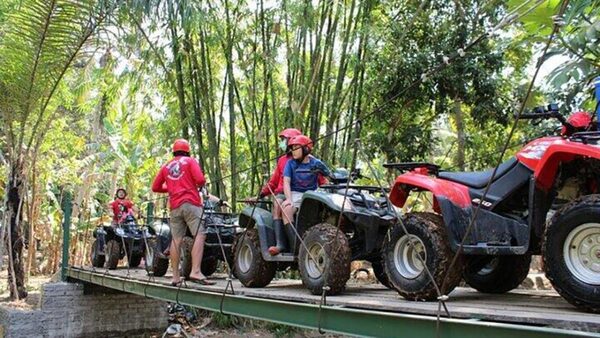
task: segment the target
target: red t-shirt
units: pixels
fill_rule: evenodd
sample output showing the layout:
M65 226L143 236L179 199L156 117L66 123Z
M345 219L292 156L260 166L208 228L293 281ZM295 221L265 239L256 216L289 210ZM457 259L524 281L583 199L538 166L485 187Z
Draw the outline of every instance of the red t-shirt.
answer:
M133 204L130 200L117 198L112 202L110 204L113 211L113 222L118 223L122 221L128 213L132 210Z
M202 206L202 200L197 188L204 186L206 182L204 175L197 160L191 157L179 156L174 158L160 169L152 184L152 191L157 192L165 192L169 194L169 204L171 210L175 209L187 202L193 205Z
M276 167L271 177L265 186L262 188L261 193L262 196L270 196L272 191L276 194L282 194L284 189L283 188L283 173L286 165L288 161L292 159L292 154L287 154L278 158ZM323 176L319 174L318 179L318 184L319 186L323 185L327 183L327 179Z

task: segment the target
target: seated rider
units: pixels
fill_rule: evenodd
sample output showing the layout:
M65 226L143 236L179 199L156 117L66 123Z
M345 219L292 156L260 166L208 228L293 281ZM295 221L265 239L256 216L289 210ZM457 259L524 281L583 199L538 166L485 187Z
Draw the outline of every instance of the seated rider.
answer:
M301 203L302 197L304 192L317 189L320 184L320 176L332 176L329 168L321 161L310 154L313 148L313 142L308 136L300 135L292 138L288 143L288 146L291 150L293 161L288 161L284 170L284 181L283 186L286 199L282 206L285 226L284 226L289 238L295 238L294 223L294 216ZM269 248L269 252L273 255L279 253L281 248L279 246Z
M127 193L125 189L119 188L116 192L114 200L108 204L110 210L112 214L112 226L117 225L124 222L128 215L132 215L133 216L137 209L134 205L127 197Z
M274 195L274 201L272 210L273 222L277 243L275 247L271 247L270 252L275 255L281 251L285 251L287 247L287 241L283 232L283 223L281 206L285 199L285 195L283 195L283 172L287 163L292 157L288 145L289 139L303 134L298 129L292 128L287 128L279 133L279 137L280 141L278 147L285 154L278 158L276 166L268 182L262 189L259 196L261 199L270 195ZM319 175L319 184L326 184L326 179ZM247 199L252 201L255 199Z
M216 207L220 207L224 206L228 208L231 208L231 206L227 201L223 200L219 197L209 193L205 186L200 189L200 192L203 199L205 209L213 209Z

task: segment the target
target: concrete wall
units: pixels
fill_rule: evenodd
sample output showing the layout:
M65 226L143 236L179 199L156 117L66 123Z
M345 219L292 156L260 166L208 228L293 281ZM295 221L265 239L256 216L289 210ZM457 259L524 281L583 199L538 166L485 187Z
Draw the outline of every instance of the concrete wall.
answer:
M120 293L100 287L86 288L81 284L67 283L51 283L44 285L39 306L39 309L26 311L0 306L0 336L11 337L79 337L116 336L128 335L153 330L164 330L167 326L166 304L163 302L125 293Z

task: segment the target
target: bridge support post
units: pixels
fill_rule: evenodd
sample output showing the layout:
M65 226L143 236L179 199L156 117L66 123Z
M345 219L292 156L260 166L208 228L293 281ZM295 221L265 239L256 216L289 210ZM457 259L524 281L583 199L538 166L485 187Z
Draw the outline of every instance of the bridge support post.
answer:
M63 238L61 270L61 281L67 281L67 276L66 272L69 264L70 232L71 223L72 205L72 200L70 192L66 191L63 196L62 203L63 215L63 222L62 226L63 230Z

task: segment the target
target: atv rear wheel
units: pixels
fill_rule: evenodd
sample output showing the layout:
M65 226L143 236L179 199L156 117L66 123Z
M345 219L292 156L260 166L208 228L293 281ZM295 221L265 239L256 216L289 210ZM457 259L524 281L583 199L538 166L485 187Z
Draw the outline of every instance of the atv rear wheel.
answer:
M203 260L201 264L201 271L203 275L208 277L209 276L215 273L218 267L218 259L215 257L208 257L204 259Z
M181 242L180 255L180 269L181 275L186 279L188 279L191 273L192 269L192 250L194 243L194 239L186 235Z
M461 278L462 264L460 259L450 272L449 270L453 255L448 239L445 226L441 217L430 213L409 213L404 216L402 221L409 235L406 234L400 224L393 227L385 238L383 246L384 267L390 283L404 298L412 300L435 300L438 296L435 284L446 294L450 293L459 283ZM448 277L445 286L441 285L448 273ZM425 269L425 265L430 271L433 281Z
M300 247L298 260L299 270L302 280L304 286L314 294L322 294L325 284L330 288L327 292L327 295L336 295L343 291L346 283L350 276L350 265L351 261L349 244L345 234L337 228L327 223L322 223L312 227L306 231L303 237L304 245Z
M93 267L97 267L100 268L104 266L105 260L105 255L100 253L98 246L98 240L94 240L92 244L91 251L91 262Z
M565 206L553 216L545 231L542 250L542 254L546 275L558 293L569 302L579 308L593 312L600 312L600 195L587 195Z
M138 267L141 263L141 262L143 255L139 254L131 254L128 262L130 268L134 268Z
M239 279L242 284L247 287L263 287L269 284L274 277L276 272L277 266L274 262L268 262L263 260L261 253L261 247L257 229L253 228L245 230L245 233L237 237L234 243L233 249L234 257L234 262L233 269L235 277Z
M147 246L145 252L145 268L148 274L152 274L153 276L160 277L165 275L168 269L169 263L169 259L161 257L157 249L158 247L158 243L156 239L149 239L147 242Z
M393 289L393 286L391 285L385 272L384 265L381 259L380 261L372 262L371 261L372 265L373 272L376 278L381 284L390 289Z
M120 243L116 240L112 239L114 240L109 240L106 244L105 248L106 258L106 267L109 269L116 269L120 258L121 252L121 247Z
M511 256L497 256L493 257L487 256L468 256L466 259L463 277L467 284L480 292L487 293L498 294L505 293L519 286L528 275L531 259L531 254Z

